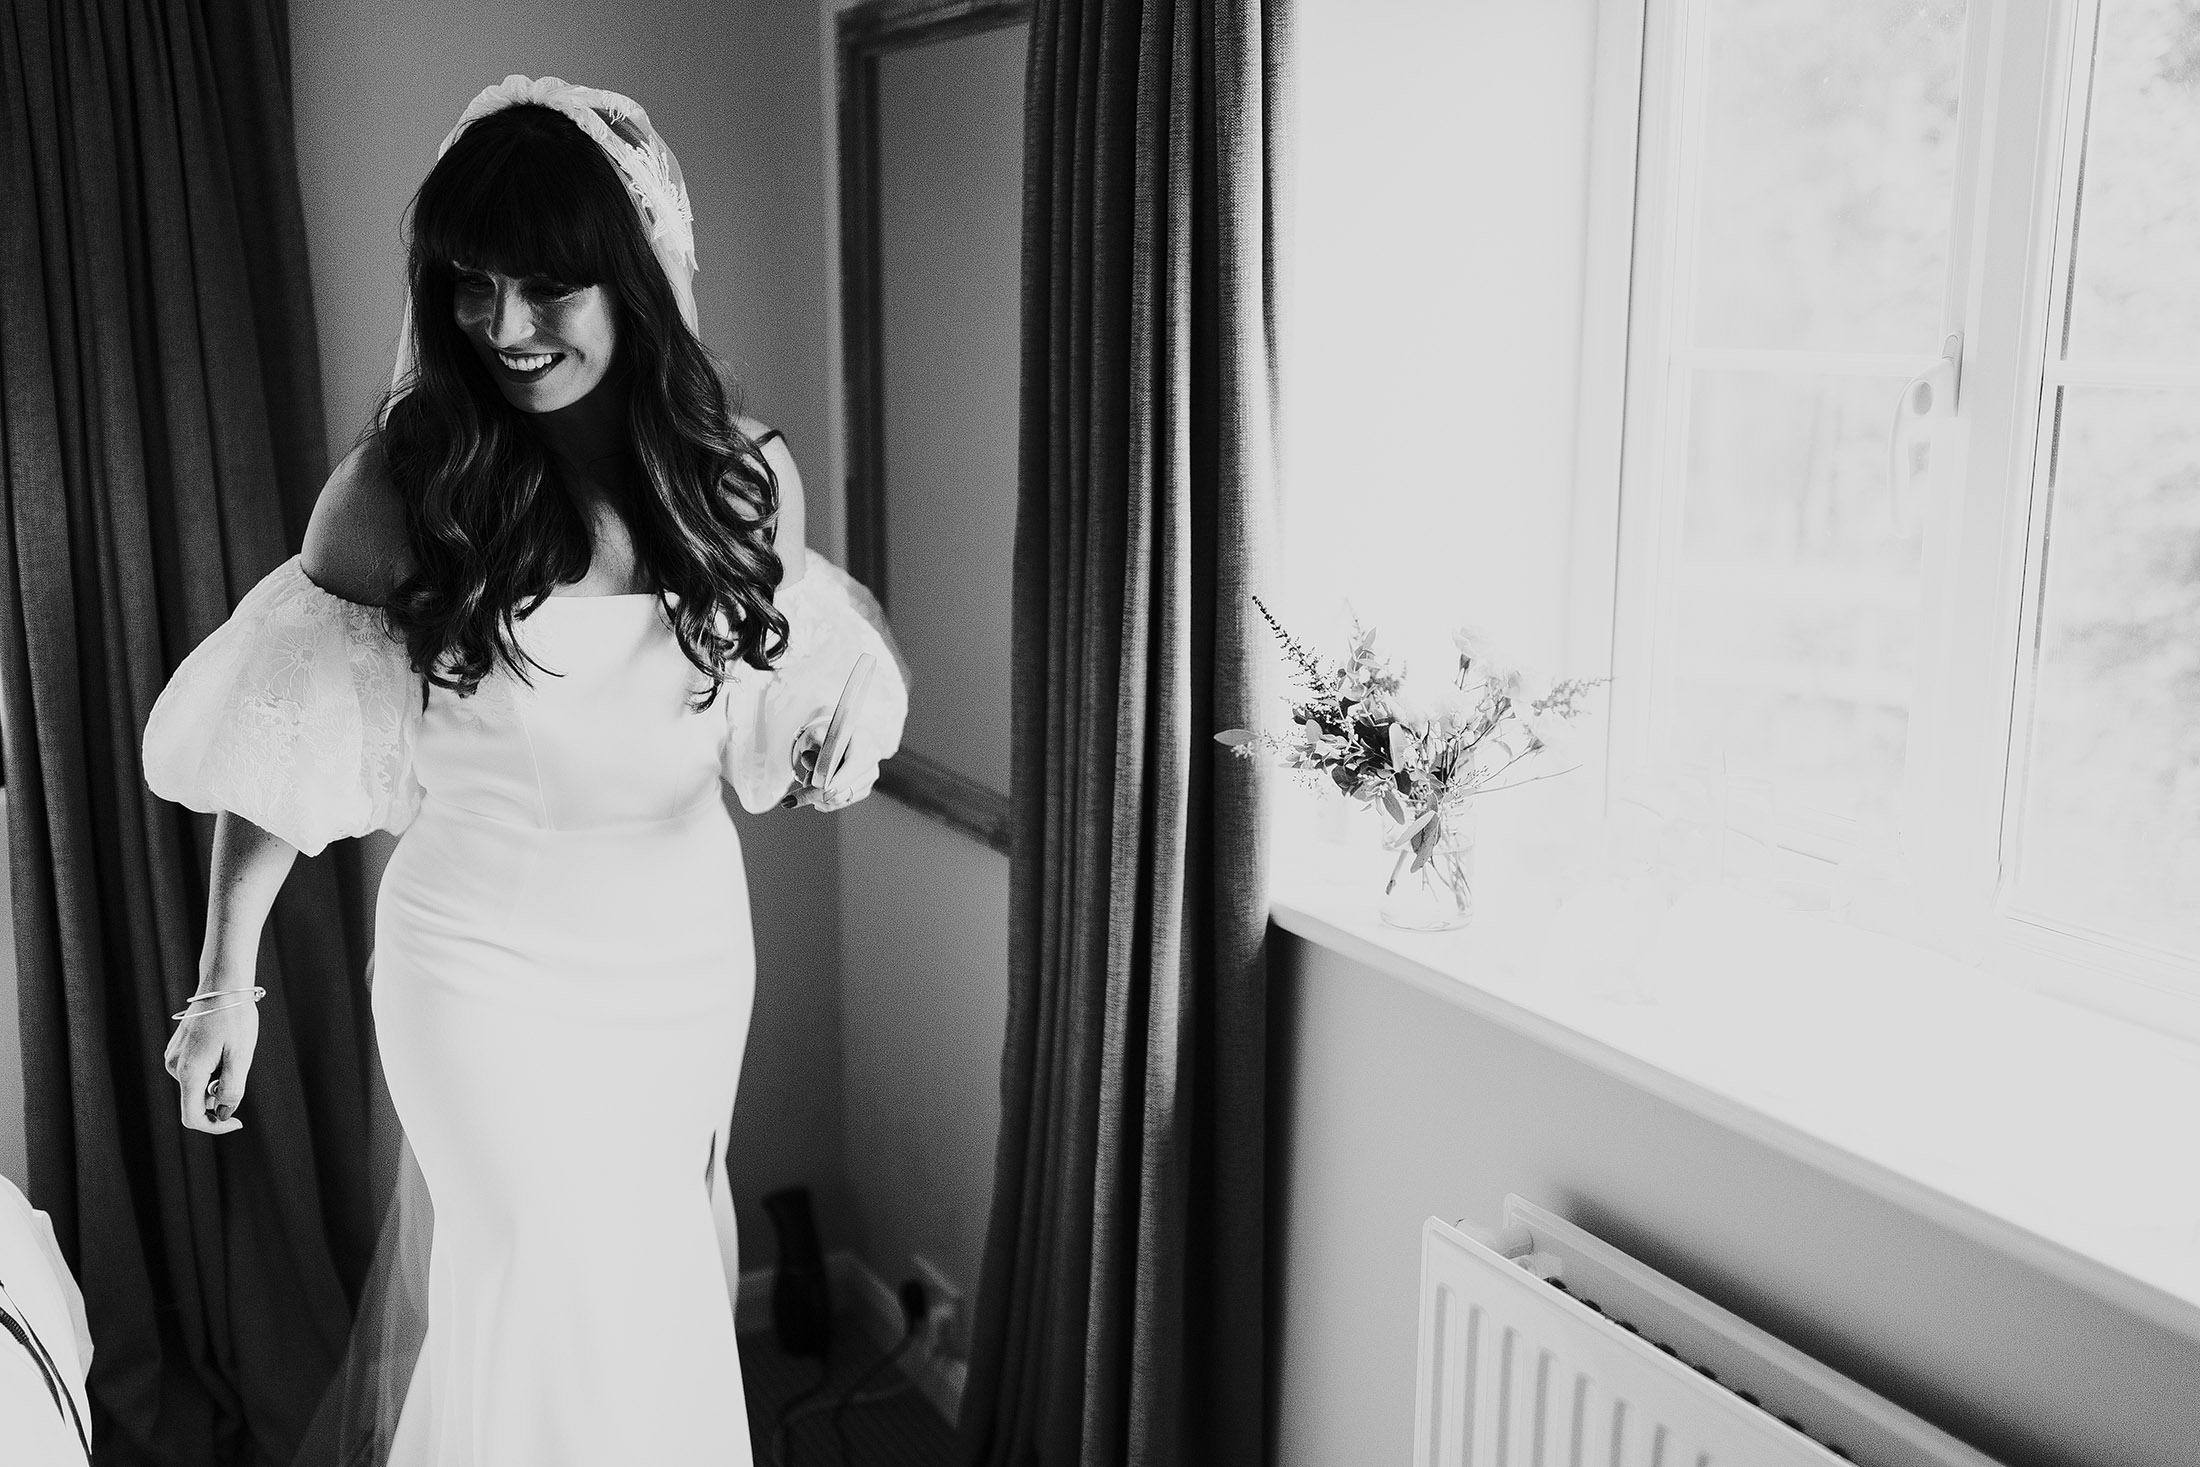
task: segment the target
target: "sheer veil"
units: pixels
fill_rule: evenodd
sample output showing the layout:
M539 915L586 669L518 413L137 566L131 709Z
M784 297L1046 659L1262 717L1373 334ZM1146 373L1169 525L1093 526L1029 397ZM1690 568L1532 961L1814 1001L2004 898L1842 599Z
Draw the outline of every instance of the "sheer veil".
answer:
M378 1085L370 1116L370 1164L378 1177L390 1175L390 1196L342 1361L325 1391L292 1461L294 1467L381 1467L391 1460L404 1405L425 1337L428 1308L428 1271L434 1212L425 1183L386 1093Z
M370 1169L378 1181L386 1179L390 1196L343 1357L292 1459L292 1467L379 1467L419 1455L401 1442L405 1408L426 1333L433 1208L425 1181L388 1097L378 1084L370 1124ZM515 74L476 95L439 147L439 157L470 124L505 107L529 102L549 106L567 115L604 149L624 178L690 331L699 326L691 281L696 269L691 208L679 163L638 104L618 93ZM731 1255L734 1226L721 1131L715 1139L706 1179L722 1244ZM392 384L401 387L413 376L416 344L408 298Z

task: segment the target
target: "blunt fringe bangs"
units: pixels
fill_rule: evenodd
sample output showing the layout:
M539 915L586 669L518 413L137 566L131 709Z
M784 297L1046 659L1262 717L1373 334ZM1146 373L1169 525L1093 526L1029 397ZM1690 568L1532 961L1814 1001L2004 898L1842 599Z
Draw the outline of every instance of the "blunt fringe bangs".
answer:
M622 233L638 230L638 220L616 167L572 121L551 109L535 106L508 108L469 127L421 186L413 210L413 246L433 265L456 261L519 278L539 277L579 288L617 278Z
M783 572L774 544L779 488L758 447L738 429L735 405L717 364L686 324L618 168L572 120L551 108L520 104L472 123L431 170L412 204L407 260L417 370L388 395L378 429L391 478L403 501L414 568L387 607L418 674L467 695L499 664L528 677L514 627L556 587L585 575L593 550L587 518L561 484L528 415L510 405L455 321L453 263L573 287L604 286L615 314L618 341L606 385L626 386L629 440L641 472L616 504L687 657L708 680L696 703L708 708L735 661L766 669L785 649L786 621L772 602Z

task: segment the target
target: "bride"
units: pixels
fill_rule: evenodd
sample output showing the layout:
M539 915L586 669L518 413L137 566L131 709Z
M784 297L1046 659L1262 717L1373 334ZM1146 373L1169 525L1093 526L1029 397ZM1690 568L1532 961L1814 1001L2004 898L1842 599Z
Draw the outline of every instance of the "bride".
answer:
M638 106L615 94L514 76L470 104L414 201L409 252L409 354L380 421L323 490L301 555L268 575L175 674L145 732L147 782L162 796L218 815L202 976L166 1051L185 1127L218 1135L238 1130L257 1036L255 961L262 924L296 854L374 830L405 831L379 889L372 1003L388 1086L434 1206L427 1331L389 1457L407 1467L750 1461L734 1330L708 1189L733 1101L755 979L742 851L719 794L723 781L752 812L799 803L834 809L864 795L901 735L906 685L867 594L801 545L800 484L783 439L737 418L693 324L689 211L677 165Z

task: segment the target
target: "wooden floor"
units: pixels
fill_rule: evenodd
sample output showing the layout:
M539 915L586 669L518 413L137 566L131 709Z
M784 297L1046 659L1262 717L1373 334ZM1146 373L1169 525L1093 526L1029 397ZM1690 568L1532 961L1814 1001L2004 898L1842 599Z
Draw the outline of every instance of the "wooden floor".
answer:
M954 1467L952 1430L927 1399L911 1388L888 1400L871 1405L853 1405L841 1413L821 1412L793 1424L782 1439L777 1467ZM752 1441L757 1467L774 1467L771 1439L783 1411L791 1405L834 1400L876 1361L880 1353L853 1318L838 1321L829 1390L818 1390L821 1375L816 1361L782 1355L769 1331L742 1335L740 1343ZM863 1387L867 1395L905 1382L892 1368L874 1375Z

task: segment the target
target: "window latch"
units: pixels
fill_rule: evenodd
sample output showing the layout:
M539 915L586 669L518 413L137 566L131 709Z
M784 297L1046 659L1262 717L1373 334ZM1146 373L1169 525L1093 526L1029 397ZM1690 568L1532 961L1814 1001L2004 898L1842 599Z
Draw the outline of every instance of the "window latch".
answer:
M1935 429L1956 417L1959 401L1963 338L1960 332L1946 335L1941 358L1909 380L1899 396L1889 436L1889 506L1897 523L1906 523L1905 504L1915 504L1909 492L1915 480L1930 473L1934 445L1941 435Z

